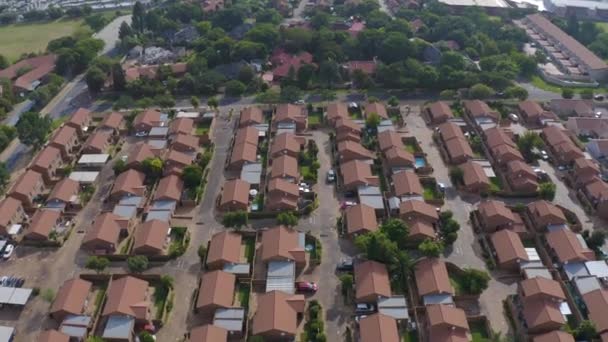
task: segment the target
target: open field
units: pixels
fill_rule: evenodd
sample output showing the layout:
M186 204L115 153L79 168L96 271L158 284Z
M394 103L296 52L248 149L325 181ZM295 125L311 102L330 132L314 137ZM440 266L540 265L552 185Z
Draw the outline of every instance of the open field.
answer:
M45 50L48 42L59 37L68 36L75 32L79 28L83 26L83 22L80 18L76 20L60 20L51 22L39 23L30 23L16 24L0 27L0 53L6 57L12 62L18 59L23 53L40 52Z

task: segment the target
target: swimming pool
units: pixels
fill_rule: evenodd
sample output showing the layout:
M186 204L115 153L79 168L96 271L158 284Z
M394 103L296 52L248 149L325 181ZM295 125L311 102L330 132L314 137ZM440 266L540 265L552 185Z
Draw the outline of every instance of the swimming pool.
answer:
M416 168L420 168L426 166L426 161L424 157L415 157L415 166Z

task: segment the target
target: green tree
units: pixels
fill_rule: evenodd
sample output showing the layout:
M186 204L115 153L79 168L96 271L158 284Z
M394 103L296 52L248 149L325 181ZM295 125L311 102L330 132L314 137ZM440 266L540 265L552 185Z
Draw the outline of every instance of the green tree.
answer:
M528 92L525 88L517 86L512 86L507 88L506 88L504 93L507 98L516 98L522 101L526 100L528 97Z
M120 26L119 29L119 39L123 39L126 37L131 36L134 34L132 29L130 25L127 23L123 21Z
M491 97L495 92L493 89L483 84L474 84L469 90L469 98L474 99L485 99Z
M86 340L86 342L104 342L103 338L98 336L89 336Z
M375 130L377 128L381 121L382 120L380 116L376 113L371 113L366 116L366 125L367 127Z
M298 222L298 218L294 213L290 211L285 211L287 212L282 212L277 215L277 222L279 225L283 225L291 227L296 226Z
M147 177L153 180L157 180L162 176L163 170L163 160L158 157L151 158L146 158L142 163L142 167L143 171Z
M548 182L544 182L539 184L539 196L543 199L550 201L552 201L555 197L556 191L556 187L554 183Z
M432 240L431 239L427 239L420 243L418 247L418 251L423 255L427 257L439 257L440 255L443 251L443 245L441 242Z
M395 96L391 96L388 101L389 106L393 107L397 107L399 105L399 101Z
M526 160L531 161L534 159L533 148L539 148L543 145L543 141L538 133L532 131L528 131L521 135L517 141L518 148L522 153Z
M561 94L562 98L567 99L572 99L574 96L574 92L572 89L568 88L562 88Z
M127 168L126 161L122 159L117 159L114 164L113 166L113 170L115 175L118 175L127 170Z
M139 341L142 342L155 342L155 338L148 332L146 331L142 331L139 335Z
M491 278L487 272L475 269L469 268L465 268L461 277L461 284L465 292L469 294L477 295L482 293L488 286L489 281Z
M8 67L10 64L8 60L4 55L0 55L0 69L4 69Z
M201 264L205 261L205 259L207 252L207 245L205 244L201 244L198 249L197 252L197 254L200 260Z
M97 272L97 273L101 273L102 272L109 266L110 262L107 258L103 257L93 256L89 256L91 257L88 257L85 263L85 268L93 270Z
M283 87L282 85L280 95L280 100L283 102L294 102L300 99L300 91L297 87L293 86L287 86Z
M96 93L100 92L104 85L106 79L106 75L100 68L93 66L86 72L85 79L88 87L91 92Z
M225 213L222 219L222 224L226 227L233 227L239 229L244 226L248 225L248 215L246 211L235 211L231 212Z
M32 146L37 149L43 145L46 140L51 127L51 119L46 116L42 116L38 113L34 112L25 112L20 118L16 125L17 133L21 142L27 145Z
M125 90L126 84L126 79L124 71L120 63L115 63L112 65L111 74L112 72L113 89L116 91L121 91Z
M194 96L192 96L190 100L191 105L196 109L198 109L198 108L200 104L198 97Z
M8 184L10 180L10 173L6 165L6 163L2 162L0 162L0 193L4 193Z
M389 239L385 234L380 231L377 231L359 236L355 238L355 244L360 251L364 253L369 260L372 260L387 264L395 264L398 260L398 249L397 244Z
M246 88L245 84L237 80L231 80L226 83L225 88L226 95L233 97L239 97L245 92Z
M208 99L207 104L210 107L217 110L219 103L216 97L212 97Z
M391 240L397 243L399 248L404 249L406 245L409 234L409 228L406 223L402 220L397 218L392 218L387 221L380 226L380 230Z
M145 26L145 9L142 3L138 1L134 4L132 12L132 22L131 27L140 33L143 33Z
M127 266L130 272L135 273L141 273L149 268L149 262L147 257L142 255L135 255L137 256L132 256L127 259Z
M49 289L44 290L44 291L42 294L42 298L46 301L50 303L55 299L55 294L54 290L49 288Z
M596 250L603 246L605 242L606 238L606 232L602 230L594 230L586 240L586 242L589 248L593 250Z
M580 96L582 99L586 99L588 100L593 99L594 95L594 93L593 89L589 88L588 88L581 90L580 95Z
M596 327L594 322L590 320L584 320L580 322L580 323L573 332L577 340L583 340L590 341L596 339L598 334Z
M320 64L319 71L319 81L325 83L327 88L332 88L334 84L340 81L341 79L339 72L339 68L338 64L334 61L325 61Z
M203 175L203 171L199 165L189 165L184 168L181 177L186 188L193 188L191 189L197 188L200 184L202 180Z

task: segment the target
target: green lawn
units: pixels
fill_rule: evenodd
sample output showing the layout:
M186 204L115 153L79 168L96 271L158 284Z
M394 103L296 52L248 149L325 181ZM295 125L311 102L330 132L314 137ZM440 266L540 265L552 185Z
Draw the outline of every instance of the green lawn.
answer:
M246 258L249 263L253 262L254 255L255 249L255 240L251 238L245 238L245 256Z
M70 36L78 29L84 27L83 21L79 19L73 20L62 19L57 21L40 23L30 23L16 24L0 27L0 53L6 57L12 62L16 61L23 53L41 52L45 51L49 41L65 36Z
M472 341L475 342L484 342L488 341L489 337L486 327L483 322L470 322L469 325L472 337Z
M461 280L456 277L454 277L450 275L449 279L451 284L454 289L456 295L460 295L464 294L460 281Z
M550 84L545 81L539 76L533 76L531 80L532 85L536 87L541 89L559 94L561 95L562 87L556 85ZM567 87L577 93L585 89L589 89L589 87ZM604 88L593 88L594 93L604 93L608 91L608 89Z
M402 335L402 342L418 342L418 335L416 331L410 331L405 334Z
M210 121L207 121L199 123L196 127L195 134L196 135L202 135L208 133L210 128L211 123Z
M499 177L490 177L489 179L491 184L490 185L490 190L493 191L501 191L502 189L502 183Z
M423 185L423 196L424 200L437 200L442 198L442 196L440 192L434 186L430 185Z
M248 307L249 300L250 294L250 287L247 285L243 284L239 284L238 287L238 299L241 307L246 308Z

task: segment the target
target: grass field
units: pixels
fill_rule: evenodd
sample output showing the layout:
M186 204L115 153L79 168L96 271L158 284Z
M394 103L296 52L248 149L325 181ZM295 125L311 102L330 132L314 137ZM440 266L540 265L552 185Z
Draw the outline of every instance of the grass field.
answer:
M60 20L51 22L39 23L32 23L16 24L0 27L0 53L6 57L12 62L16 61L23 53L40 52L45 50L49 41L60 37L72 35L76 30L84 25L82 20L79 19L75 20Z

